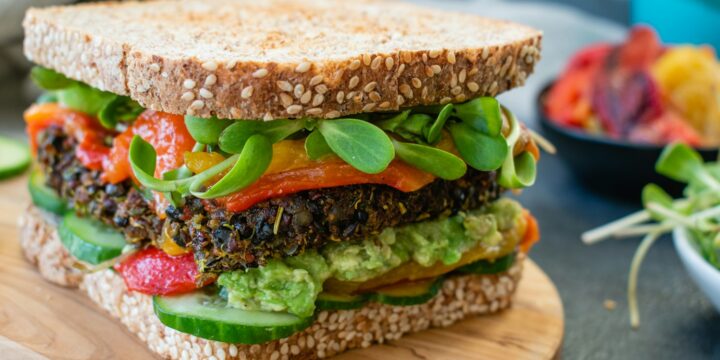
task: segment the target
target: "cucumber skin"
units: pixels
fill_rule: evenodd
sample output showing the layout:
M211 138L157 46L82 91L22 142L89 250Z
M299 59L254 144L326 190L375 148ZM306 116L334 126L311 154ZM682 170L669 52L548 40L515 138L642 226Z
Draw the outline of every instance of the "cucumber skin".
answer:
M13 139L8 138L4 137L0 137L0 141L7 145L11 144L19 149L23 153L12 153L9 155L19 155L23 158L18 158L16 163L9 167L1 168L0 171L0 180L5 179L21 174L27 170L31 163L31 157L30 152L25 144L22 143Z
M28 183L28 189L33 204L43 209L58 215L62 215L68 210L68 206L66 202L56 194L54 190L48 187L42 183L41 174L36 171L31 172Z
M497 259L493 261L484 260L480 260L461 267L455 270L456 272L466 274L475 274L484 275L501 273L510 269L515 262L517 254L518 253L514 252L510 254Z
M158 296L153 296L153 305L154 311L159 320L165 325L176 330L206 339L228 343L243 344L259 344L274 340L285 338L305 329L315 322L315 317L308 317L295 324L289 325L261 327L263 326L247 326L230 324L226 324L207 319L203 319L180 314L175 314L165 309L162 297Z
M424 304L436 296L445 279L444 277L440 276L432 283L428 289L428 291L422 294L413 296L397 296L384 294L380 292L377 292L372 295L374 301L384 304L396 306L406 306Z
M370 300L370 296L364 295L357 295L350 299L339 299L337 298L333 299L333 295L329 294L325 296L321 293L318 297L316 301L316 310L350 310L357 309L362 307Z
M95 265L119 256L122 252L122 248L108 248L95 244L90 243L81 238L72 231L66 224L67 218L77 216L72 213L68 213L63 218L58 227L58 233L61 241L65 248L77 259L84 262Z

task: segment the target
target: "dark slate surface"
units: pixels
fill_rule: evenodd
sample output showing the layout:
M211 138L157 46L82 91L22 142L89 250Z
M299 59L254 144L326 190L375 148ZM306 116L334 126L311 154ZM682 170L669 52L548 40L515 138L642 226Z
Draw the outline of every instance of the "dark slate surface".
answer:
M720 316L687 275L676 254L670 237L663 238L654 245L643 263L638 288L641 323L639 330L632 330L629 324L626 290L628 273L632 257L640 239L609 240L590 246L584 245L580 240L580 233L639 209L639 202L611 200L594 194L578 183L560 159L545 155L540 162L539 177L536 185L522 193L519 198L537 217L541 227L542 241L531 251L531 256L553 280L559 290L564 306L566 324L562 358L571 359L720 359ZM618 302L615 310L609 311L602 305L607 298Z

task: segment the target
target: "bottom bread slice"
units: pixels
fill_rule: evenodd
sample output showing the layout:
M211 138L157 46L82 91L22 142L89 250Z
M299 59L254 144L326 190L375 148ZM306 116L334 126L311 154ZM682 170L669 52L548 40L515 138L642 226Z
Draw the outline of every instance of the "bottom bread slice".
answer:
M127 290L123 281L114 271L108 270L87 274L80 273L73 264L75 260L69 255L60 242L53 216L32 206L21 216L20 225L21 243L27 258L38 266L42 275L50 281L67 286L77 286L97 304L123 323L128 329L146 343L152 351L166 359L312 359L329 357L351 349L368 347L374 344L398 339L405 334L419 331L432 327L446 327L468 316L493 313L509 307L521 275L524 255L518 256L516 263L506 272L489 275L464 275L447 278L437 295L425 304L409 306L394 306L371 302L356 310L321 311L312 326L287 338L254 345L232 344L208 340L177 331L163 325L154 314L151 296Z

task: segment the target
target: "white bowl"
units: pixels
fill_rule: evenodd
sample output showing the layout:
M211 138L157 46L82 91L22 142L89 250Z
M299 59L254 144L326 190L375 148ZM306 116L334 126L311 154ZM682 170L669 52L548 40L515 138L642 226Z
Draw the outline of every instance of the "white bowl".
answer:
M720 312L720 271L708 263L699 253L687 230L683 228L676 228L673 233L674 243L677 252L686 269L690 276L719 312Z

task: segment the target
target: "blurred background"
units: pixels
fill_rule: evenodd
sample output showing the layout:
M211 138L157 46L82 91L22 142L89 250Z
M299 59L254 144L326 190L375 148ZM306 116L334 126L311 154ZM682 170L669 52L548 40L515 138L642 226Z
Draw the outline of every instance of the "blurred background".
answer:
M537 185L522 194L523 203L538 217L544 240L533 250L532 257L550 276L558 288L565 307L566 325L562 356L568 359L720 359L720 316L684 271L669 238L661 239L648 256L642 269L639 289L643 326L635 332L629 327L626 301L627 273L638 239L611 241L591 247L580 243L580 233L639 209L639 193L622 197L609 197L589 189L573 175L571 169L557 156L544 156L540 164ZM720 48L720 0L414 0L420 4L515 21L544 30L542 60L525 87L500 96L500 100L533 128L539 128L538 93L551 81L560 74L573 54L589 44L600 42L620 43L625 40L630 26L637 23L648 23L655 27L663 42L707 44ZM47 5L72 1L0 0L0 133L19 138L23 136L22 111L39 95L26 77L30 66L22 57L20 21L25 8L30 5ZM583 162L591 165L602 162L597 156L584 156ZM621 170L607 174L620 179L633 177Z

